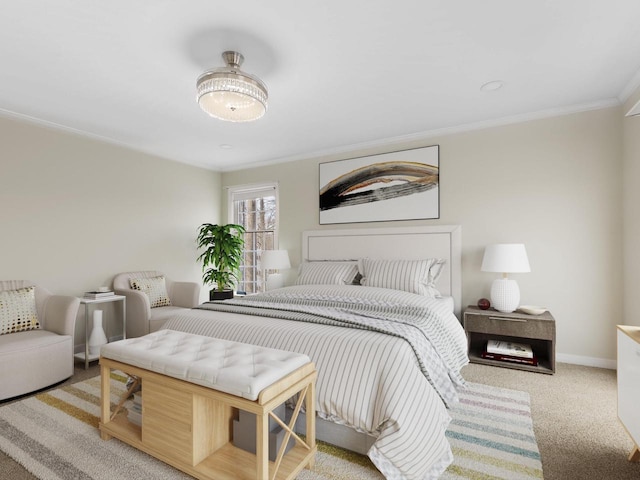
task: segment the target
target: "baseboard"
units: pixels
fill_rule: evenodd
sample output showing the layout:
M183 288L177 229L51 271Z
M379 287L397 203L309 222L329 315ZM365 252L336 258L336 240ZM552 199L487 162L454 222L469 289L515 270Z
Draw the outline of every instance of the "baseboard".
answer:
M566 363L594 367L616 370L617 366L617 362L615 360L605 359L594 357L590 357L574 355L564 354L556 354L556 361L562 363Z
M74 354L79 353L84 353L85 351L85 345L86 344L83 343L74 345ZM120 335L113 336L108 339L109 344L110 343L116 341L122 340L122 334Z

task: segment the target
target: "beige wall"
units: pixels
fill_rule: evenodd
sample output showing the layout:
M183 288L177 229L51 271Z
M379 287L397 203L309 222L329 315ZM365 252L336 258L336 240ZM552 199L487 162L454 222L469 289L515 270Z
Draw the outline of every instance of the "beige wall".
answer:
M204 222L217 222L220 209L220 174L147 155L82 137L9 119L0 119L0 279L30 279L55 293L80 296L85 291L101 285L110 285L113 275L119 272L143 269L158 269L171 278L200 282L201 268L196 262L195 238L198 226Z
M638 246L640 242L640 189L638 185L640 178L640 115L624 118L623 125L624 157L623 173L624 183L624 290L624 324L640 326L640 317L638 313L638 305L636 301L640 296L640 250ZM622 111L627 113L640 99L640 88L623 106Z
M639 118L623 120L621 107L583 113L438 137L418 142L220 174L149 156L105 143L12 120L0 119L1 160L0 191L1 252L2 278L29 278L58 293L75 295L99 285L108 284L115 272L156 268L177 279L201 280L194 240L199 223L224 221L226 193L222 186L277 180L280 185L280 247L289 250L293 264L299 263L301 232L307 229L427 224L461 224L463 229L463 304L475 303L480 296L488 296L493 274L479 272L484 245L496 242L523 242L527 246L532 273L514 275L521 287L523 303L547 305L557 319L558 351L562 359L588 364L594 359L615 359L615 325L622 322L623 159L624 177L626 312L632 309L640 257L632 247L640 237L640 221L633 222L640 195L632 186L640 168ZM441 218L437 220L320 226L318 222L318 164L322 162L434 144L441 145ZM640 323L628 314L626 323Z
M425 224L461 224L463 240L463 304L473 304L481 297L488 297L493 274L479 272L484 245L502 242L521 242L526 244L532 273L512 275L520 284L523 304L545 305L557 319L558 352L564 360L578 363L610 365L615 356L615 325L622 322L622 116L620 107L600 110L450 135L379 149L223 173L222 184L227 186L274 180L280 183L280 248L289 249L293 264L300 262L301 231L307 229ZM322 162L435 144L440 145L441 187L441 214L439 220L320 226L318 220L318 164ZM291 270L289 280L295 277Z

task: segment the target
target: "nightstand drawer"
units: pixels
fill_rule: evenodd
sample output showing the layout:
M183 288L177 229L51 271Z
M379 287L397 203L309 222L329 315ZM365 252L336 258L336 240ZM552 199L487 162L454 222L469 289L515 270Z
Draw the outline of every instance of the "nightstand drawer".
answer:
M489 315L465 315L465 327L466 331L479 333L518 337L525 337L534 339L553 340L555 337L555 323L546 321L540 321L536 319L529 319L518 317L503 317Z

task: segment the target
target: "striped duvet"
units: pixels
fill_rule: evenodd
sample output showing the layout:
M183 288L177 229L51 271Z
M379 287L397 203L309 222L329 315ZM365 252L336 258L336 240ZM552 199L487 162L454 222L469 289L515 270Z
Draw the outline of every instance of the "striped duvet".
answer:
M459 371L467 361L465 336L458 320L446 307L432 299L405 292L362 286L303 285L289 287L237 300L204 304L199 308L170 319L164 328L304 353L314 361L318 370L317 389L317 412L320 417L372 435L377 439L367 454L379 470L389 479L436 479L452 461L452 452L444 434L450 420L446 405L456 401L456 390L463 384Z

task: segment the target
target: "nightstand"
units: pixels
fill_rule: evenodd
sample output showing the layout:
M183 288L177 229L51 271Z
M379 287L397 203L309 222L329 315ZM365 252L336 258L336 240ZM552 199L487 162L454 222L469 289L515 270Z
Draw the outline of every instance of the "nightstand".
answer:
M555 373L555 347L556 337L555 320L549 311L539 315L531 315L517 312L503 313L492 309L482 310L475 306L470 306L464 311L463 322L468 341L468 353L470 362L549 374ZM514 363L482 358L481 354L486 348L487 341L491 339L530 344L538 361L537 366Z

